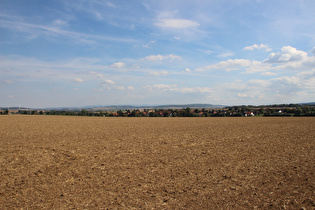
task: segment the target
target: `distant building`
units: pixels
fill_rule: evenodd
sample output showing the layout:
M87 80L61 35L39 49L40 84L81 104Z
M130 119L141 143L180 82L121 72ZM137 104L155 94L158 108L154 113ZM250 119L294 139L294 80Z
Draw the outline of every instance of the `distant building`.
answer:
M254 116L254 113L251 111L246 111L244 115L245 117L250 116Z

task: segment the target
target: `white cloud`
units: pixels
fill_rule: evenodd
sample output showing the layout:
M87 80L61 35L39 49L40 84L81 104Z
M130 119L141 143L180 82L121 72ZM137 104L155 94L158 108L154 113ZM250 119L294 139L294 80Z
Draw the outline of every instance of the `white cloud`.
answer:
M111 90L112 88L119 89L121 89L119 87L121 86L114 86L113 88L114 83L115 84L117 83L109 79L106 80L104 80L104 82L100 85L103 87L107 89L107 90Z
M12 80L5 80L4 83L7 84L11 84L16 83Z
M281 47L281 52L273 53L269 55L268 59L264 60L264 63L267 63L273 65L274 70L296 70L300 71L310 69L315 67L315 56L309 56L306 52L298 50L295 48L290 46L286 46L282 48Z
M60 26L65 26L69 24L65 21L57 19L58 20L54 20L53 23L53 25Z
M116 83L115 82L111 80L108 79L103 81L107 84L108 84L112 85Z
M197 71L202 71L220 69L224 70L228 72L234 70L238 70L243 69L247 73L251 73L264 72L268 71L269 72L262 75L274 75L276 74L270 71L275 70L298 70L300 71L310 69L315 67L315 56L309 56L306 52L298 50L290 46L286 46L281 49L281 52L275 53L271 53L268 58L262 62L260 61L244 59L231 59L203 67L200 67L194 70Z
M169 60L173 61L171 60L181 60L181 57L176 55L170 54L168 55L150 55L145 57L144 60L151 61L156 61Z
M109 67L99 64L99 59L95 59L80 57L74 59L66 60L59 60L45 61L37 59L27 57L17 56L0 56L0 62L3 67L9 67L14 70L6 72L6 74L11 75L7 79L18 78L22 76L26 76L32 80L37 80L38 78L45 79L49 81L56 80L60 81L63 80L75 82L79 82L83 80L88 80L96 76L100 76L95 70L103 70Z
M282 47L281 52L276 53L272 53L268 56L270 57L263 62L270 63L281 63L294 62L304 60L308 59L306 58L308 57L306 52L298 50L296 48L289 46L284 46L286 47Z
M90 40L103 40L107 41L126 42L135 42L135 40L115 37L114 36L110 37L111 36L98 35L88 34L72 31L64 30L60 28L53 24L51 25L42 25L26 23L22 21L10 20L0 20L0 27L10 29L21 32L31 34L32 37L37 37L41 35L55 37L56 35L66 37L76 41L80 43L87 44L95 44L95 42Z
M239 68L244 67L250 66L251 62L250 60L244 59L236 59L234 60L230 59L226 61L222 61L218 63L211 65L195 69L195 71L202 71L216 69L222 69L228 71L234 70L238 70Z
M220 69L225 69L227 71L236 70L240 68L241 67L245 67L250 65L251 63L251 61L246 59L233 59L235 60L230 59L229 60L220 62L211 67L211 68Z
M109 2L106 2L106 4L108 7L112 7L115 8L116 7L113 3Z
M309 71L305 71L297 73L297 76L303 78L315 78L315 68L313 68L313 69Z
M103 75L100 73L98 73L97 76L99 78L103 78Z
M245 69L247 73L254 73L267 71L272 69L271 65L269 64L258 61L254 61L256 60L252 61L251 61L250 65L247 67Z
M194 28L199 26L200 24L197 22L191 20L185 19L159 19L155 24L156 26L164 28L182 29L189 28Z
M124 86L115 86L115 89L120 90L124 90L125 89Z
M218 55L217 57L222 58L233 56L234 56L234 53L232 52L226 52L228 53L223 53Z
M212 93L214 92L211 88L207 87L194 87L188 88L190 87L186 87L184 88L180 88L180 92L185 93Z
M117 62L115 63L114 63L110 66L113 68L123 68L126 64L122 62Z
M214 92L211 88L207 87L183 87L181 88L174 84L169 85L163 84L159 84L157 85L147 86L143 87L149 90L153 90L155 89L165 91L173 92L188 93L212 93Z
M76 82L80 82L80 83L85 81L81 78L75 78L74 81Z
M266 80L257 79L253 79L249 81L248 80L248 84L253 86L266 87L269 85L270 85L270 81Z
M251 79L246 82L242 82L240 81L227 84L223 84L216 87L223 93L233 94L244 98L251 99L257 102L259 101L263 104L267 103L264 101L275 101L277 104L283 100L287 100L289 102L300 98L302 94L312 96L310 95L315 95L315 69L312 70L308 71L300 72L292 76L284 76L267 80L255 79Z
M289 77L290 76L285 76L283 77L282 77L270 80L272 81L272 82L277 84L278 85L282 84L289 85L301 86L302 84L301 79L295 76Z
M186 67L184 71L189 72L191 72L191 69L187 68Z
M199 49L197 50L208 55L212 54L214 52L210 50Z
M237 96L242 97L248 97L248 94L244 93L237 93Z
M195 71L201 71L212 70L221 69L227 71L227 72L235 70L239 70L243 68L247 73L254 73L258 72L267 71L271 66L270 64L259 62L261 61L251 61L247 59L229 59L229 60L218 62L220 63L213 64L208 66L202 67L195 69Z
M254 45L248 46L243 49L246 50L250 50L251 51L257 49L265 49L266 52L272 51L273 50L266 45L262 44L259 45L255 44Z
M128 86L127 89L130 90L134 90L136 89L132 86Z
M276 73L272 72L264 72L260 74L267 76L271 76L278 75Z
M164 70L165 71L155 72L157 71L149 73L150 75L155 76L164 76L170 74L168 72Z
M171 85L161 84L157 84L159 85L154 85L150 87L152 88L160 89L164 91L173 90L177 88L177 85ZM149 87L151 86L147 86Z
M180 40L181 38L180 37L176 37L175 35L174 39Z

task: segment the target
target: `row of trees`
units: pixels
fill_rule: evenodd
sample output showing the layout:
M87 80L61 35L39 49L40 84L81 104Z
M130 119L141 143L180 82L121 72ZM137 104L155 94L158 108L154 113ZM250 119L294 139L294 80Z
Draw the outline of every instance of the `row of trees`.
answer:
M9 114L9 110L0 110L0 115L5 115Z
M281 108L267 107L236 106L219 109L193 109L189 108L181 109L155 109L153 110L145 109L141 111L139 109L129 110L121 110L109 112L110 111L89 111L85 110L77 111L51 110L46 111L42 111L29 110L21 111L20 114L43 115L57 115L80 116L92 116L115 117L226 117L259 116L315 116L315 107L305 106ZM0 114L9 114L9 110L2 110Z

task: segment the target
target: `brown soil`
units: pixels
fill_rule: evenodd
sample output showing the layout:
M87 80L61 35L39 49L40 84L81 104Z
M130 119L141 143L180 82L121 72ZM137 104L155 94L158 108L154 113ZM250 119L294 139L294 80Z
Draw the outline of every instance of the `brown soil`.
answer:
M44 208L51 209L117 209L212 209L216 208L223 209L315 209L315 118L137 118L112 118L45 116L12 116L0 116L0 209L40 209Z

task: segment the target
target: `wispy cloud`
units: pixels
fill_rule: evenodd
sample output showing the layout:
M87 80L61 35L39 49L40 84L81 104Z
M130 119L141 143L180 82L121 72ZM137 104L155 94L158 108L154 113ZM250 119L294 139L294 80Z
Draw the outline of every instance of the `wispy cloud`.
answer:
M261 75L269 76L273 76L278 75L274 72L264 72L260 74L263 74Z
M125 87L123 86L114 86L115 89L120 90L125 90Z
M128 86L127 89L130 90L134 91L136 89L132 86Z
M315 56L309 56L306 52L298 50L295 48L290 46L286 46L281 49L281 52L271 53L268 58L262 61L253 60L245 59L230 59L206 66L197 68L196 67L195 71L220 70L224 70L228 72L235 70L244 70L248 73L253 73L262 72L269 71L263 75L269 75L275 74L270 71L285 70L297 70L315 68Z
M102 70L107 68L107 66L98 64L99 59L89 58L85 58L79 57L75 59L63 60L59 60L45 61L38 59L30 58L22 56L0 56L0 68L11 69L10 71L5 71L4 75L15 78L21 78L21 77L34 79L39 78L45 78L49 80L63 80L80 82L82 78L90 79L91 75L97 74L94 70ZM94 72L93 74L89 72Z
M117 62L115 63L114 63L110 66L113 68L123 68L126 64L123 62Z
M216 69L222 69L226 71L238 70L239 69L242 67L245 67L250 66L251 62L250 60L244 59L236 59L234 60L230 59L226 61L222 61L218 63L211 65L195 69L195 71L202 71Z
M75 78L74 81L77 82L81 83L85 81L81 78Z
M212 54L214 52L211 50L199 49L197 50L208 55Z
M194 28L199 26L200 24L197 22L191 20L185 19L159 19L153 24L159 27L165 28L180 29Z
M248 97L248 94L244 93L237 93L237 96L242 97Z
M234 56L234 53L232 52L225 52L227 53L222 53L217 56L217 57L222 58L231 57L229 56Z
M60 19L57 19L53 21L52 24L53 25L57 27L59 27L68 26L68 22Z
M169 72L168 72L164 70L165 71L160 71L158 72L156 71L148 73L153 76L164 76L169 75Z
M174 84L169 85L165 84L157 84L159 85L145 86L144 87L145 89L152 90L159 90L172 92L189 93L212 93L214 92L211 88L207 87L178 87L178 85Z
M223 92L231 94L235 94L239 97L251 99L255 100L256 102L261 101L262 105L266 100L270 100L275 102L279 102L280 98L284 100L291 100L300 98L301 90L305 94L311 95L315 96L315 68L314 70L302 72L298 73L293 76L284 76L265 80L261 79L251 79L247 81L243 82L234 82L227 84L223 84L217 87Z
M91 43L91 40L101 40L105 41L124 42L134 42L137 40L126 38L122 38L110 36L89 34L66 30L60 28L55 25L43 25L28 23L20 21L12 20L1 20L0 18L0 27L29 34L31 34L36 37L40 35L51 36L60 36L72 39L80 42L84 44L85 43Z
M103 81L107 84L108 84L112 85L116 83L115 82L111 80L108 79Z
M244 50L248 50L251 51L257 49L265 49L266 52L268 52L272 51L272 49L266 45L264 44L259 44L261 45L253 44L255 45L248 46L244 48Z
M179 60L183 59L179 56L171 54L167 55L150 55L145 57L144 60L149 61L158 61L169 60L171 61L175 60Z

